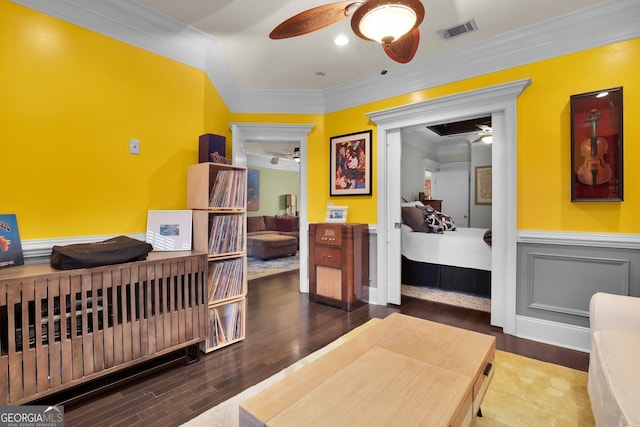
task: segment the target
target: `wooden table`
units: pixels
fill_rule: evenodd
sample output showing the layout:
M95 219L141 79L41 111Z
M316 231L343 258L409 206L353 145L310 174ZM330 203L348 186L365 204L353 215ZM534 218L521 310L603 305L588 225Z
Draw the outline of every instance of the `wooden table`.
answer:
M308 365L244 402L240 406L240 426L387 426L391 425L414 426L467 426L472 424L494 372L495 337L394 313Z

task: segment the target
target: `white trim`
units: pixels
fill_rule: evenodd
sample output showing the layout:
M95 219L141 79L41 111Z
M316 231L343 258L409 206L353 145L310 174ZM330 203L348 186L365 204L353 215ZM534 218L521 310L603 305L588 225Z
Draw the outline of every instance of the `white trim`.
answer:
M580 246L595 247L630 249L640 249L640 234L602 233L570 232L544 231L520 230L517 235L518 243L556 245Z
M379 73L324 90L269 90L237 87L213 37L191 27L178 23L134 2L126 0L13 0L11 1L169 58L204 70L231 112L320 114L332 112L489 73L592 48L635 38L640 36L640 3L636 0L614 0L598 4L569 15L562 16L499 36L424 59L402 65L401 73L390 71L381 85Z
M552 345L585 352L590 352L590 332L589 328L545 320L517 315L516 318L516 327L518 331L518 337Z
M395 239L400 239L393 222L397 216L400 201L388 196L396 191L387 187L387 177L401 167L386 160L388 138L397 134L399 128L443 122L470 117L476 117L491 113L494 134L494 144L492 152L492 162L494 166L493 237L492 264L492 324L503 327L505 333L516 335L516 192L516 99L531 83L530 78L448 96L371 113L366 115L377 125L378 163L378 254L377 259L378 299L372 303L384 305L388 303L388 288L400 285L391 282L400 275L388 270L389 257L401 255L389 252L388 245L395 245Z

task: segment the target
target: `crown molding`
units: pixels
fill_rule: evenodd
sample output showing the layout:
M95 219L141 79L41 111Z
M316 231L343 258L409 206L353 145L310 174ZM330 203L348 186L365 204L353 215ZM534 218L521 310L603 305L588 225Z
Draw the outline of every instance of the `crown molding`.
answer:
M397 69L402 73L389 72L385 77L378 73L324 90L278 90L240 89L236 85L213 37L193 28L179 23L138 4L124 0L11 0L16 3L155 53L203 70L217 89L230 111L237 113L281 113L324 114L501 70L634 38L640 37L640 3L636 0L612 0L572 14L559 17L525 28L422 60L416 60Z
M376 74L325 91L327 111L335 111L429 88L555 57L630 39L640 36L640 3L636 0L613 0L572 14L563 16L483 41L439 54L424 60L415 60L408 64L403 65L401 74L394 74L391 70L385 77ZM385 79L384 84L380 84L381 77Z

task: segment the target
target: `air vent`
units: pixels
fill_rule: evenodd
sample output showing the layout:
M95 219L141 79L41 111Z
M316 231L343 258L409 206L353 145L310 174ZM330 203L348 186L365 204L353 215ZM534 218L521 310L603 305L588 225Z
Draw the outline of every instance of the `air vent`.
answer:
M443 40L451 39L470 32L477 31L478 29L477 25L474 19L471 20L459 25L454 26L446 29L438 30L437 32Z

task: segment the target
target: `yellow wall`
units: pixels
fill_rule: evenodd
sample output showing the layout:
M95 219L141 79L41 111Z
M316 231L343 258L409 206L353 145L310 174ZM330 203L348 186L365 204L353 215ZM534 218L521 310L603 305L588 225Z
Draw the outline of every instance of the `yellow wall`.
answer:
M518 178L517 223L518 229L640 233L640 223L636 218L640 208L636 183L640 181L640 171L632 165L640 153L640 127L634 119L640 114L640 80L635 77L640 66L640 38L461 81L325 115L269 114L231 114L204 72L5 1L0 1L0 92L3 96L0 104L3 189L0 213L17 213L22 239L28 239L144 232L147 209L180 209L185 207L186 167L197 161L197 136L209 132L227 136L227 151L232 150L228 122L315 124L308 138L308 213L310 222L323 221L327 201L349 206L349 221L377 223L377 161L375 125L367 120L366 113L528 77L533 83L518 100ZM617 86L624 86L624 202L570 202L569 95ZM329 197L329 137L369 129L373 131L373 196ZM128 154L129 138L141 140L141 156Z
M185 209L187 165L197 162L198 135L207 132L226 132L230 114L214 88L201 71L6 1L0 1L0 91L3 99L0 103L3 189L0 205L0 213L16 213L22 238L26 239L145 232L147 209ZM133 155L128 152L129 138L140 139L141 155Z
M528 230L640 233L640 222L637 218L640 207L640 193L636 184L640 181L640 169L634 167L634 162L640 155L640 126L636 119L640 114L640 80L637 75L640 64L640 38L535 63L421 91L329 114L326 120L326 137L375 128L366 118L367 113L530 77L533 83L517 100L518 123L517 134L518 165L517 184L517 229ZM624 202L571 202L570 193L571 176L569 99L571 95L605 89L623 85L624 97ZM377 154L374 146L374 196L341 198L340 202L349 206L349 221L377 223L376 178L375 162ZM321 187L309 185L309 194L320 194L317 199L309 202L310 219L320 220L327 200L329 176L326 165L316 169ZM314 150L309 153L328 165L328 152Z

